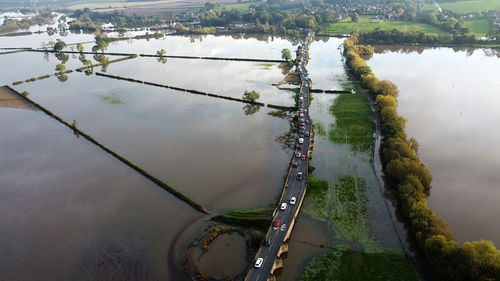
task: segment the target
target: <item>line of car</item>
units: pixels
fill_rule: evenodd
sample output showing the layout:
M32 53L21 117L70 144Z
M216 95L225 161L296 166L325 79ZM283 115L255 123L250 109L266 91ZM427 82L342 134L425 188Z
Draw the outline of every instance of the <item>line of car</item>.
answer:
M299 136L297 140L295 157L301 160L292 161L292 168L297 168L296 180L301 182L303 178L303 172L300 171L298 161L306 161L308 147L306 147L306 153L303 152L304 148L305 138L309 138L310 134L308 130L306 132L306 127L311 125L307 115L308 111L304 106L304 99L307 98L307 93L302 93L302 86L299 98L299 107L298 111L299 121ZM296 205L297 201L297 196L291 196L288 202L282 202L280 205L280 210L284 212L287 209L288 205ZM287 225L277 218L272 223L274 230L286 231ZM301 64L300 69L302 81L308 81L303 77L305 53L303 48L301 56ZM261 268L264 262L263 256L256 259L254 266L256 268ZM271 246L273 238L268 236L264 241L264 246L268 247ZM301 83L306 87L308 87L308 82ZM310 39L309 34L305 41L308 42ZM286 184L284 188L288 188L288 184Z

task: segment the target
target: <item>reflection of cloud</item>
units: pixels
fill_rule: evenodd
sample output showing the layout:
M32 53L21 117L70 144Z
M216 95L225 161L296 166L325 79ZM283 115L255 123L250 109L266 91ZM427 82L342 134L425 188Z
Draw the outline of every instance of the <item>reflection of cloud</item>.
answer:
M25 101L20 98L14 93L9 89L5 87L1 87L0 90L0 107L4 107L17 108L31 110L37 110L37 109Z

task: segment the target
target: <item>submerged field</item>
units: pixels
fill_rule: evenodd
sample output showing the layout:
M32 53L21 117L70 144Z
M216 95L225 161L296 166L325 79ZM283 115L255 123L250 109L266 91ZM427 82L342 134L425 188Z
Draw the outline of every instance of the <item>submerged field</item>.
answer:
M373 140L373 123L370 110L361 94L331 94L313 93L310 111L314 124L314 146L311 164L313 168L309 179L307 195L295 230L289 245L289 256L284 262L283 274L277 280L340 280L418 280L412 264L407 260L391 220L391 216L384 202L385 198L380 189L371 164ZM308 68L314 88L350 90L341 61L341 54L336 50L342 39L331 38L313 43L310 50L311 59Z
M5 250L0 268L0 279L11 280L67 279L76 280L182 280L185 272L184 258L188 247L209 224L209 219L87 140L82 136L43 113L22 105L22 101L7 99L1 106L1 127L9 135L2 140L0 165L5 174L0 181L2 186L10 187L2 190L0 223L4 226L0 248ZM3 68L12 70L1 77L1 83L9 85L137 166L217 214L233 209L268 207L273 203L282 183L291 154L290 145L295 137L291 129L292 112L208 96L77 72L45 77L46 73L54 75L56 64L64 63L68 70L83 66L78 56L56 57L40 53L24 52L0 55ZM293 94L270 85L284 78L283 70L275 63L258 63L169 59L163 63L151 58L135 58L93 68L95 72L125 75L157 83L168 84L240 98L246 90L259 91L263 102L287 106L293 105ZM214 276L227 276L235 272L224 270L225 265L206 259L212 255L223 255L240 271L248 266L245 242L238 238L234 244L241 248L238 253L230 250L222 238L212 244L206 257L197 262ZM231 47L240 40L228 36L215 38L209 45L222 55L240 57L244 54ZM261 53L273 58L282 48L281 41L255 41ZM187 37L173 44L184 44L184 49L205 49L201 41L191 41ZM12 38L0 38L0 46L13 44ZM18 44L30 44L34 40L22 36ZM32 81L13 84L34 77Z

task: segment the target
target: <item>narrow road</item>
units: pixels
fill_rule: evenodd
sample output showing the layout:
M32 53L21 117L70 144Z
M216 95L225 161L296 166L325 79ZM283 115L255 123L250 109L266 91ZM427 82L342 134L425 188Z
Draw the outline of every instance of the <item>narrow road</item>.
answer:
M309 80L307 71L305 67L307 60L307 50L314 34L313 32L309 32L298 58L299 62L297 69L300 75L301 80L301 84L299 96L299 112L298 110L300 128L299 137L297 140L292 161L292 168L288 174L284 191L273 219L273 223L270 228L265 238L268 243L261 247L258 252L254 262L245 279L250 281L265 280L272 276L271 271L279 250L283 244L289 228L300 207L300 203L305 195L305 191L307 182L308 158L308 152L310 141L311 125L311 121L309 117Z

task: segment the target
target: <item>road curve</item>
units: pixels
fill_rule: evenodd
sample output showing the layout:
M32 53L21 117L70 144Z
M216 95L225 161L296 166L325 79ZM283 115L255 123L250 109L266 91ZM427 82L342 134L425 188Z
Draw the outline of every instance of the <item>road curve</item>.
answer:
M274 215L273 222L280 220L281 226L276 228L271 225L265 237L265 241L271 239L270 245L263 245L258 251L251 268L244 280L249 281L266 280L273 275L271 271L279 250L283 244L289 227L294 219L295 214L298 214L301 203L305 193L307 181L308 159L308 153L310 142L310 136L312 123L309 116L309 96L310 82L306 68L307 58L309 45L314 35L314 32L309 32L306 37L305 42L297 58L299 62L296 69L300 75L301 83L299 98L299 120L304 119L301 131L298 132L299 136L304 135L303 140L303 144L299 144L299 138L297 139L294 153L292 163L297 162L297 167L292 166L285 182L285 187ZM264 260L259 268L254 264L260 258ZM307 157L303 160L297 156L298 153ZM288 204L283 211L280 207L284 203ZM295 203L290 204L292 196L296 198ZM302 173L302 180L297 178L299 172ZM302 111L303 117L300 115Z

